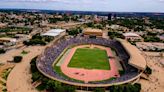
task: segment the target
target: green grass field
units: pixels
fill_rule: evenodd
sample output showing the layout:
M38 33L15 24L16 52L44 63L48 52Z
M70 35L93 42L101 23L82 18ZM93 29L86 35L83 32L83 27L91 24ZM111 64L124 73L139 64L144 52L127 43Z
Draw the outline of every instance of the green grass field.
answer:
M109 70L110 68L110 67L108 59L107 52L105 50L101 50L96 48L92 49L88 48L80 48L78 49L77 49L72 58L69 64L68 63L68 67L80 68L91 69L96 69Z

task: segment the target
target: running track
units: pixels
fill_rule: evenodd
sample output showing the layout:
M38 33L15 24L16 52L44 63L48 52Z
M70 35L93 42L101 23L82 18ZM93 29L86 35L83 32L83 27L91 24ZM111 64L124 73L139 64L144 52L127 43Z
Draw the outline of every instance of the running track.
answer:
M117 69L115 61L113 58L110 58L109 62L110 64L110 70L103 70L93 69L91 70L79 68L75 68L67 67L69 63L77 48L82 48L86 46L84 45L80 46L77 46L71 49L70 53L69 54L65 59L63 64L61 66L61 71L66 75L71 78L83 81L86 83L88 83L90 81L95 81L104 80L108 79L112 77L117 77L115 76L119 77L118 69ZM108 48L100 46L94 45L94 47L99 47L97 48L103 49L107 51L107 55L110 56L112 56L112 53L110 48Z

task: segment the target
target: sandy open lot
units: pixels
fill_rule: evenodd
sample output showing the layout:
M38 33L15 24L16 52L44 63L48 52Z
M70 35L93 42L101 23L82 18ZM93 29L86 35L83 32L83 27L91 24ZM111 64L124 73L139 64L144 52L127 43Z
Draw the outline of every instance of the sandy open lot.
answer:
M18 63L13 69L9 75L7 81L7 88L8 92L39 92L35 89L34 89L31 83L30 67L30 63L31 59L38 55L43 51L45 47L41 46L33 46L29 47L23 49L30 52L28 54L23 56L23 58L22 62Z
M153 56L149 53L147 54L145 54L145 58L147 62L147 64L153 71L152 70L152 75L150 75L149 80L146 80L142 79L138 82L141 83L142 87L142 91L140 92L164 92L164 68L160 63L159 61L164 58L164 57L157 57Z

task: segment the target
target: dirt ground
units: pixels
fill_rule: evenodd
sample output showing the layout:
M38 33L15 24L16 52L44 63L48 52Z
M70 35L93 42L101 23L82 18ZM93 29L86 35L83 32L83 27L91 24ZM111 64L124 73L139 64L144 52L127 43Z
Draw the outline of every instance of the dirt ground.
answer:
M149 53L145 53L145 58L147 62L147 64L152 70L152 75L150 75L149 80L140 79L139 83L141 83L142 87L142 91L140 92L164 92L164 66L161 65L159 61L163 59L164 59L164 57L157 56L155 53L155 57L153 52L152 55L149 51Z
M42 50L43 51L45 47L41 46L31 46L23 49L30 52L26 55L23 55L23 60L15 66L9 75L7 81L7 86L6 84L8 92L39 92L32 86L31 81L30 67L30 63L31 59L40 54L41 54Z

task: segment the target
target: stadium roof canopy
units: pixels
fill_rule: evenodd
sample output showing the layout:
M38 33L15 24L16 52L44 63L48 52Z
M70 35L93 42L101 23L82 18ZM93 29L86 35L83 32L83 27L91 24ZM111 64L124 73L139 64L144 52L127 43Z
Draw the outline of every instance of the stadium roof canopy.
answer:
M132 45L128 42L126 40L118 39L117 39L124 47L129 54L130 56L130 58L128 62L129 64L141 70L144 70L146 67L146 61L144 57L142 56L140 51L139 50L139 49Z
M41 35L44 36L53 36L54 37L59 35L63 32L65 32L65 30L63 29L52 29L48 31L45 33Z

